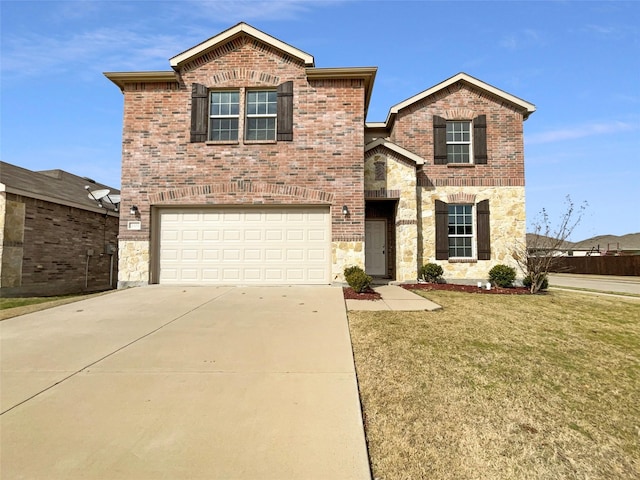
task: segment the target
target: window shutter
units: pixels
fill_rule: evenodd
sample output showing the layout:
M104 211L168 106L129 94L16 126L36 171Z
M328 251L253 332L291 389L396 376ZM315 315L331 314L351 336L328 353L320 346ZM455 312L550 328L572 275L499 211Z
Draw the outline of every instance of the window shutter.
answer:
M446 132L446 120L442 117L434 115L433 118L434 151L434 164L439 165L447 165L447 155Z
M282 84L277 87L277 141L293 141L293 81L289 81Z
M191 126L191 131L190 140L192 143L197 142L205 142L207 138L208 110L208 89L206 86L194 83L192 87Z
M439 200L435 200L436 247L436 260L447 260L449 256L448 227L448 204Z
M486 121L486 115L480 115L473 120L473 139L474 161L475 164L487 164L488 155L487 154Z
M490 239L490 221L489 200L485 200L477 203L477 250L478 260L490 260L491 256Z

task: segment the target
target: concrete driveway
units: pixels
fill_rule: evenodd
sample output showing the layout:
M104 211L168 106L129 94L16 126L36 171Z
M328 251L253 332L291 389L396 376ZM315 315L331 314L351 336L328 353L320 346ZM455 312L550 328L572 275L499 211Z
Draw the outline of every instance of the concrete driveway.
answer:
M370 476L350 341L341 289L329 287L174 287L152 286L121 291L0 322L0 357L2 368L0 406L0 478L9 479L366 479Z

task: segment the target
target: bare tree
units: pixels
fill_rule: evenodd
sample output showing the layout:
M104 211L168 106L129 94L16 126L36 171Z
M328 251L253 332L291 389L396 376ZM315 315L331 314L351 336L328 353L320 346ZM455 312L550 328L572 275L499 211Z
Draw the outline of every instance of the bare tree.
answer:
M566 207L557 225L553 226L548 213L543 207L532 224L533 230L527 237L527 243L523 245L517 245L514 253L514 257L523 273L531 282L530 289L531 293L536 293L541 290L547 280L548 273L556 266L563 252L569 249L567 241L576 227L580 222L588 205L585 201L577 208L571 198L567 196L565 202Z

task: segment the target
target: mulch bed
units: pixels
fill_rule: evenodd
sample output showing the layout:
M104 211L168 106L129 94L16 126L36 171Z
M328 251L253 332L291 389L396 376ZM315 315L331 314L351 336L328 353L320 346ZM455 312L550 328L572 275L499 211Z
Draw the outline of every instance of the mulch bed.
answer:
M381 295L377 292L370 288L361 293L357 293L350 287L343 287L343 293L345 299L356 300L381 300Z
M479 288L474 285L465 285L441 283L419 283L415 284L403 284L399 286L409 290L424 290L428 291L433 290L440 290L472 293L493 294L506 294L511 295L530 294L530 290L526 287L518 287L504 288L493 286L492 285L490 290L486 290L483 283L483 288Z

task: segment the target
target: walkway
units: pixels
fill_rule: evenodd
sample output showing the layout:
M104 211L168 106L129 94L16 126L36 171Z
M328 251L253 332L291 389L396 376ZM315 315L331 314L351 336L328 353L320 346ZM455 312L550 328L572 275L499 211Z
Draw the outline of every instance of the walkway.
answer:
M397 285L384 285L375 287L374 290L380 294L383 299L374 301L368 300L346 300L347 310L354 311L431 311L442 309L439 305Z

